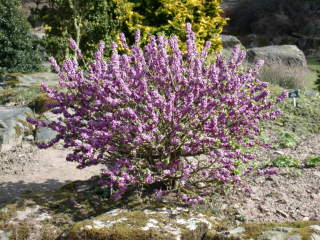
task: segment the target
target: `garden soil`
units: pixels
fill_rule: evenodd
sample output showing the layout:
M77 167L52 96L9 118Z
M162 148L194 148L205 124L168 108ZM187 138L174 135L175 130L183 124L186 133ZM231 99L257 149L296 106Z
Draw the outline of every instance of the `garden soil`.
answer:
M240 191L230 191L221 196L217 197L212 206L221 217L228 217L233 216L240 221L275 221L279 222L294 221L320 220L320 167L310 168L303 167L292 169L281 169L279 174L270 176L253 176L247 179L246 185L251 187L251 194ZM40 150L28 143L24 143L23 145L9 152L4 153L0 153L0 206L27 191L48 190L56 189L69 182L77 180L85 180L100 173L99 167L91 167L80 170L76 168L76 164L65 160L68 151L58 147L44 150ZM307 156L320 155L320 134L315 134L300 137L300 143L293 149L262 150L258 152L258 159L261 163L269 161L280 155L291 156L299 159L303 162Z

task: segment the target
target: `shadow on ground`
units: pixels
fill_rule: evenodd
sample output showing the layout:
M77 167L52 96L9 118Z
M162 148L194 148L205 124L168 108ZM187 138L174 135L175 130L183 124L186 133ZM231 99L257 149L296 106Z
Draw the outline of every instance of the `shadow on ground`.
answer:
M28 194L33 192L42 191L47 191L57 189L62 186L70 182L71 181L66 181L62 182L54 179L49 179L44 182L40 183L26 182L22 181L14 182L1 182L0 185L0 207L1 207L7 203L10 202L15 199L22 195Z

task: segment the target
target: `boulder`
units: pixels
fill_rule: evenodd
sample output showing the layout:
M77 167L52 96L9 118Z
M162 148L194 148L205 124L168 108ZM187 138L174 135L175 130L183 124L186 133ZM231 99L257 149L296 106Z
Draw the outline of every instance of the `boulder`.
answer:
M47 143L56 137L58 133L50 128L44 127L38 127L36 128L35 137L35 141L37 144L42 143ZM58 120L59 116L62 116L60 115L54 114L50 112L46 112L42 114L42 119L47 123Z
M297 46L293 45L275 45L271 46L261 47L247 49L247 58L248 62L253 63L260 59L264 60L266 65L281 64L279 63L289 66L306 67L307 65L306 58L304 54Z
M229 48L233 48L238 45L242 45L241 44L240 40L236 37L231 35L221 35L222 43L224 49Z
M23 138L26 134L32 130L30 124L26 123L27 114L32 114L32 109L25 107L0 107L0 151L5 151L9 150L15 146L21 144Z
M239 39L234 36L230 35L221 35L222 42L223 48L220 53L224 58L228 59L230 58L232 53L232 49L236 46L241 45L239 46L243 47Z

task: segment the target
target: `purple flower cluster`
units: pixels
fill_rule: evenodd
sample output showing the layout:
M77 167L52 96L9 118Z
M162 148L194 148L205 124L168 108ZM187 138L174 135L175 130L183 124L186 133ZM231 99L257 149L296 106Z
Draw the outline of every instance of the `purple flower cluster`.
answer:
M58 141L63 139L65 148L70 148L74 151L67 156L67 160L77 162L80 169L93 165L103 164L103 183L116 190L114 197L119 198L131 186L142 186L159 182L168 184L168 189L163 192L175 192L185 201L191 204L203 201L203 196L210 194L216 183L239 184L249 162L255 157L238 149L252 146L257 143L260 120L274 120L281 112L273 107L287 96L285 92L274 101L269 100L267 85L256 78L261 62L249 70L241 66L246 53L235 47L231 59L226 61L218 54L214 61L209 62L208 53L210 42L206 43L202 51L198 52L196 48L195 36L191 29L191 25L187 23L187 52L183 53L179 48L177 37L167 38L163 36L150 36L150 41L143 49L138 45L140 33L135 33L136 44L128 48L124 35L119 36L127 54L119 54L115 42L112 46L112 53L108 60L104 58L104 44L100 43L94 61L85 69L79 66L77 59L68 59L59 67L54 59L50 59L53 69L59 74L61 91L50 89L43 84L43 88L56 103L51 105L53 113L61 115L60 119L48 124L38 120L28 119L35 125L46 126L58 132L56 138L40 147L49 147ZM207 154L206 161L187 157ZM80 51L74 41L69 42L81 58ZM159 189L157 195L163 194ZM182 194L185 191L192 194Z

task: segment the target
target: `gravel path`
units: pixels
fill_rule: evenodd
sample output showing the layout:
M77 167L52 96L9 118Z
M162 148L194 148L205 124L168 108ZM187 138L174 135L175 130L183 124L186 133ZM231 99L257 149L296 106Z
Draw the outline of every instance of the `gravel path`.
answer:
M305 220L320 220L320 167L316 168L281 169L279 175L267 176L260 176L250 177L247 181L247 185L251 187L252 193L248 195L239 192L231 193L224 198L220 197L217 199L216 206L220 209L220 213L228 216L235 215L239 218L249 221L282 221ZM75 169L75 164L65 161L67 151L62 149L53 148L44 150L39 150L35 147L29 144L25 145L13 151L0 154L0 205L25 191L47 189L55 189L68 182L76 180L84 180L100 173L99 168L93 167L81 170ZM297 158L302 161L308 156L312 155L316 155L320 156L320 134L315 135L301 136L300 142L295 149L265 150L258 153L258 160L263 162L272 160L280 154Z

